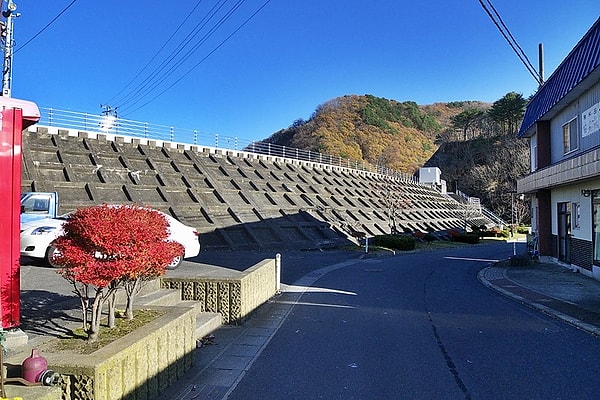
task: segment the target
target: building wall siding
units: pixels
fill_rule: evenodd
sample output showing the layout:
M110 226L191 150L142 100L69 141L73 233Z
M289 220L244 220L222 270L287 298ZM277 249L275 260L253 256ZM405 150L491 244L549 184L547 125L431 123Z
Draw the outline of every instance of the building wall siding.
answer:
M551 145L552 149L551 160L552 164L560 162L565 159L581 154L600 145L600 130L583 138L582 136L583 113L591 107L600 103L600 82L595 84L580 97L571 103L554 117L551 122L551 133L552 141ZM562 126L573 118L577 118L577 124L579 143L578 149L565 155L563 154L562 131Z
M578 239L579 238L571 238L571 264L587 270L592 271L593 261L592 263L593 253L593 246L591 241Z

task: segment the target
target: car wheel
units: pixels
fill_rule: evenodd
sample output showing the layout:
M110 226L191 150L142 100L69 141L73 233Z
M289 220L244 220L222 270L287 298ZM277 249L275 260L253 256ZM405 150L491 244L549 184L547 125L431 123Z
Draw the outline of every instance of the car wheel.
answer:
M53 262L53 256L58 252L55 246L50 245L47 250L46 253L45 259L48 264L53 267L59 267L61 266Z
M183 255L179 255L179 256L174 257L170 264L168 264L167 269L172 270L177 268L182 264L183 260Z

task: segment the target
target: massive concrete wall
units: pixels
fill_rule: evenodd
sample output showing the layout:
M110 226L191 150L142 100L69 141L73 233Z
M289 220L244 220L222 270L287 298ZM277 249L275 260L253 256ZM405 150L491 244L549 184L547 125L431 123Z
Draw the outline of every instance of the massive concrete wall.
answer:
M93 204L134 202L163 210L199 230L203 249L239 249L310 248L334 246L350 242L355 232L364 232L368 235L390 233L390 212L394 211L397 230L407 229L425 231L429 228L440 230L491 223L482 216L467 210L456 201L434 190L411 181L347 168L243 152L116 136L109 136L92 132L76 132L51 128L39 127L24 132L22 191L55 191L59 193L62 213Z

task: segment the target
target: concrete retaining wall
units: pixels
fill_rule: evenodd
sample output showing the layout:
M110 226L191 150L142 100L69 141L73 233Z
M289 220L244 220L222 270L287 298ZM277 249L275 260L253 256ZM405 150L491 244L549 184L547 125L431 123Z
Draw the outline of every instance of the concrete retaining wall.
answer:
M88 355L64 353L43 353L48 360L48 367L61 375L60 384L63 390L63 400L112 400L123 399L150 400L156 398L160 392L176 382L193 364L193 352L196 347L195 333L197 309L190 307L152 307L166 311L164 315L132 333Z
M162 277L162 288L181 290L181 300L192 300L199 303L199 311L221 313L224 324L235 324L240 323L255 309L276 294L278 285L276 263L275 259L266 259L239 274L239 277L210 278L200 277Z
M464 207L454 200L429 187L419 185L410 179L396 178L350 168L264 155L141 139L36 127L23 133L22 191L57 191L60 196L61 213L101 203L138 203L165 211L181 221L199 230L203 249L226 250L262 249L267 250L325 248L356 243L352 234L359 231L371 236L390 233L391 215L398 230L440 230L491 223L480 214L466 215Z

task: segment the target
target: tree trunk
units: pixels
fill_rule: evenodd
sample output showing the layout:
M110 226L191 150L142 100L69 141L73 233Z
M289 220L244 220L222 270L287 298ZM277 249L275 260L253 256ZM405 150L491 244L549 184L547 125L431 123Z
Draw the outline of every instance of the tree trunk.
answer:
M87 314L87 310L89 303L89 299L82 297L80 297L80 301L82 314L82 327L85 331L87 328L88 323Z
M87 331L88 325L88 320L87 315L89 304L89 287L86 285L82 285L79 287L77 282L73 280L69 279L72 284L74 288L73 292L79 297L81 307L82 315L82 328Z
M116 296L116 292L113 292L107 300L108 300L108 327L110 328L114 328L116 324L115 323L115 310Z
M89 326L87 333L89 342L95 342L98 338L102 313L102 308L104 301L104 297L101 291L102 290L98 290L94 299L92 306L91 318Z
M96 288L96 291L94 299L92 303L91 318L88 331L88 341L93 342L97 340L100 328L101 321L102 317L102 310L105 302L116 292L117 286L115 285L109 285L108 287L100 288Z
M133 315L133 302L135 295L138 291L139 286L141 280L137 279L132 281L125 283L125 289L127 296L127 301L125 313L127 320L133 320L134 316Z

